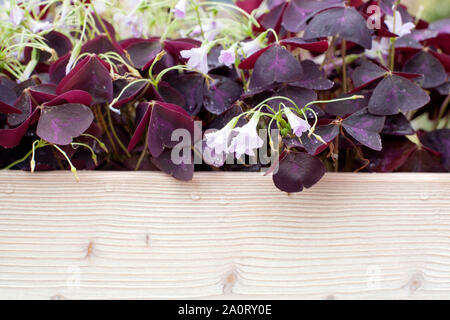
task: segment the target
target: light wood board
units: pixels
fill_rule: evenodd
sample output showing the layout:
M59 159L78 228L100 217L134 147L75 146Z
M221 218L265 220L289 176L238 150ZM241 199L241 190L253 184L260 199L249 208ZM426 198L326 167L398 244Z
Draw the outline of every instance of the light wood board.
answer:
M337 299L450 298L450 174L328 174L313 188L298 194L285 194L274 188L271 177L265 177L258 173L197 173L192 182L179 182L164 174L155 172L80 172L81 182L76 183L69 172L28 173L16 171L2 171L0 175L0 298L77 299L99 299L233 298L292 298Z

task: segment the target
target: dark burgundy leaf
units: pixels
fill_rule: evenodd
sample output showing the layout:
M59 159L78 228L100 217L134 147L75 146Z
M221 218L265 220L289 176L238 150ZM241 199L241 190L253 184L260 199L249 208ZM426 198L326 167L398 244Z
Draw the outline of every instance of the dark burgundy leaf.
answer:
M194 171L194 166L192 156L190 163L185 164L185 163L178 164L174 164L171 156L172 150L168 149L163 152L157 157L152 157L151 162L162 171L170 175L179 180L186 181L192 180Z
M154 60L156 56L162 49L160 42L156 40L141 40L141 41L133 43L125 48L129 54L134 67L144 70L150 67Z
M24 122L29 116L32 112L32 102L28 93L24 92L23 92L16 101L13 106L15 109L20 110L20 113L12 113L8 114L7 121L9 125L13 127L18 125Z
M381 115L393 115L401 112L405 112L418 109L428 103L430 99L429 95L417 85L411 81L402 77L396 75L392 75L384 78L376 87L369 101L369 110L372 114Z
M51 31L43 36L43 37L48 46L56 51L58 57L61 57L69 52L72 48L72 44L69 38L63 34L56 31ZM39 50L40 54L39 58L39 62L45 62L51 58L51 56L49 52ZM25 63L29 62L31 58L32 48L27 46L24 51L24 57Z
M304 132L301 137L301 145L308 153L312 155L316 155L320 153L328 147L328 144L330 142L339 134L339 126L332 124L327 125L321 125L315 128L314 133L320 136L327 144L324 144L312 135L308 138L308 132Z
M161 99L155 99L157 100L161 100L165 102L181 106L185 106L186 104L186 100L183 94L179 91L171 86L169 83L165 82L161 82L158 87L158 92L161 97Z
M152 107L152 104L151 104L147 102L143 102L138 105L136 109L136 118L137 126L135 131L128 145L127 149L131 152L136 146L147 128L148 124L149 124Z
M380 133L384 127L385 117L376 116L369 113L367 108L361 110L356 112L342 122L343 127L347 133L359 142L364 145L372 149L376 150L380 150L382 149Z
M333 7L338 6L343 6L346 1L340 0L291 0L288 5L284 13L283 20L282 24L285 29L291 32L298 32L305 29L307 21L316 13L322 10Z
M17 97L14 91L6 86L0 84L0 113L21 113L22 111L12 106L16 100L18 98Z
M243 93L242 86L230 79L226 77L214 75L212 77L213 80L210 83L210 87L204 86L203 104L206 110L213 114L217 115L221 114L231 107L231 106L241 95Z
M66 75L66 67L70 59L70 55L69 53L63 56L53 63L51 65L49 69L49 73L50 81L55 84L59 84Z
M409 50L411 50L422 49L423 47L419 42L414 39L409 35L406 35L396 39L395 46L396 49Z
M398 136L391 136L388 138L383 140L383 149L380 151L375 151L371 149L367 148L363 148L364 155L370 162L366 169L372 172L391 172L395 170L401 166L417 148L415 144L408 139L404 137Z
M244 10L248 13L251 13L253 10L258 8L263 1L264 0L239 0L237 1L236 2L236 6L237 6Z
M382 133L384 134L402 136L407 135L411 135L415 133L415 131L411 125L411 124L407 118L401 113L391 116L387 116L386 119Z
M90 55L77 64L71 71L58 85L56 91L59 94L76 89L85 91L91 94L94 103L101 103L110 102L113 98L113 86L109 71L108 70L100 59L95 55Z
M238 65L239 69L243 69L244 70L249 69L253 69L255 65L256 62L261 55L275 45L276 44L272 44L268 46L259 50L251 55L245 59Z
M283 83L294 82L302 76L302 68L297 59L293 56L284 48L278 45L274 45L261 55L256 62L250 82L250 89L263 88L267 87L275 83Z
M313 61L309 60L305 60L301 62L302 71L303 69L303 74L300 80L290 83L294 86L298 86L310 89L319 90L327 90L333 88L334 82L326 78L322 72L319 68Z
M205 81L203 76L196 73L190 74L183 74L181 75L177 74L173 76L167 78L167 82L175 89L181 93L184 97L185 101L185 105L181 106L191 115L196 115L201 110L203 103L204 96L203 98L204 91ZM160 93L165 100L170 101L170 97L164 96L165 91L161 91Z
M351 7L344 8L332 8L324 11L316 15L307 26L305 31L304 38L309 39L338 35L342 38L358 44L367 49L370 49L372 44L372 39L370 30L366 27L366 21L356 9Z
M142 81L134 83L128 87L120 97L119 101L113 105L114 107L118 107L133 100L136 96L140 94L142 91L149 83ZM130 83L124 79L119 79L114 81L113 82L113 98L117 98L122 91Z
M86 42L82 47L80 53L90 53L97 54L109 52L115 52L119 54L119 55L123 55L124 54L123 50L116 42L112 43L106 34L101 34L103 35L99 35L93 39Z
M84 91L80 90L72 90L64 93L45 103L43 104L46 106L55 106L65 104L76 104L74 103L82 104L87 106L91 106L92 98L90 94Z
M325 105L325 111L331 115L343 117L349 114L353 114L353 113L362 109L368 106L370 95L370 91L363 91L355 93L365 97L362 99L348 100L342 101L332 102ZM344 98L352 96L354 94L342 94L336 98Z
M441 154L441 161L444 167L448 171L450 171L450 129L441 129L426 133L420 136L420 141L424 146L436 151Z
M296 37L294 38L289 38L281 40L280 43L283 45L289 45L295 48L300 48L311 51L318 52L325 52L328 48L328 41L326 40L317 40L312 39L308 40L303 39L303 38Z
M317 100L317 95L314 91L309 89L291 86L284 86L275 92L273 96L280 96L288 98L295 102L298 108L302 108L309 102ZM268 102L268 105L272 107L276 113L278 111L281 103L283 103L286 107L291 108L296 108L293 104L287 100L283 99L275 99Z
M274 7L267 13L262 17L261 24L265 29L271 29L271 28L278 32L281 23L281 19L284 12L286 8L286 2L285 4L283 0L283 3L279 4Z
M164 43L164 49L173 56L179 61L183 61L185 60L181 57L180 52L184 50L191 50L189 49L200 47L201 43L201 42L189 39L178 39L176 40L165 40Z
M39 137L51 143L59 145L67 145L71 143L73 138L77 137L86 131L91 124L94 118L93 114L89 107L81 104L65 104L61 105L48 107L43 107L40 116L36 132Z
M243 111L241 107L237 105L234 105L217 117L209 124L208 129L215 129L219 130L226 126L232 119L233 118L243 113ZM240 127L246 124L246 122L245 117L240 117L240 118L235 126Z
M435 155L423 148L416 148L411 154L410 156L404 163L401 167L397 169L397 171L404 172L442 172L446 171L441 162L438 156Z
M359 66L353 70L351 77L355 87L361 88L362 86L366 86L380 79L386 74L387 70L380 66L367 60L363 60L360 66Z
M444 95L449 95L450 93L450 81L446 81L445 83L435 88L439 93L439 94Z
M12 129L0 129L0 145L5 148L12 148L18 145L23 137L27 131L31 123L37 115L39 110L36 108L30 116L17 127Z
M422 85L423 88L433 88L442 84L446 81L447 76L444 68L438 59L429 53L425 51L419 51L404 64L403 69L404 72L423 74L424 78L424 81Z
M34 86L29 88L29 92L34 100L35 101L39 104L41 104L45 102L55 98L57 96L56 91L56 85L52 84L39 84L41 85Z
M191 117L187 114L185 110L178 106L166 103L156 102L152 109L150 119L148 135L149 140L148 143L149 152L154 157L159 157L165 148L172 148L178 144L178 141L172 141L172 133L177 129L184 129L188 131L193 138L194 123Z
M291 151L285 151L280 158L278 171L273 176L273 180L276 187L281 190L287 192L298 192L302 191L304 187L309 188L319 181L325 173L325 166L318 158L306 153L302 153Z

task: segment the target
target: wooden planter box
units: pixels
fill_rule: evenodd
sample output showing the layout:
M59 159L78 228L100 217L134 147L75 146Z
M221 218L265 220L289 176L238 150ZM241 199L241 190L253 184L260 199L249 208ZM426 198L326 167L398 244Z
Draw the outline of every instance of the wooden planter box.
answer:
M81 182L76 183L69 172L27 173L16 171L2 171L0 175L0 298L84 299L97 298L313 298L324 299L359 298L450 298L450 174L328 174L313 188L298 194L285 194L275 189L270 178L257 173L196 173L194 180L188 183L179 182L164 174L153 172L80 172Z

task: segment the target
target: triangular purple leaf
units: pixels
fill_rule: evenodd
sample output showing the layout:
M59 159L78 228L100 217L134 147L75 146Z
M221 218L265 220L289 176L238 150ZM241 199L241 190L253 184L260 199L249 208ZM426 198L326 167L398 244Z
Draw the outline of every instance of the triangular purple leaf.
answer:
M289 2L287 7L284 13L283 20L282 24L285 29L291 32L298 32L305 29L307 21L316 13L320 11L331 7L340 6L344 5L345 1L341 0L293 0Z
M275 83L283 83L294 82L302 76L302 68L297 59L293 56L284 48L278 45L274 45L261 55L256 62L250 82L250 89L263 88L267 87Z
M418 109L428 103L430 99L429 95L417 85L411 81L402 77L396 75L392 75L384 78L376 87L369 101L369 109L370 113L378 115L393 115L401 112L405 112Z
M276 187L282 191L289 192L298 192L302 191L304 187L309 188L319 181L325 173L325 167L321 160L309 154L290 151L286 151L280 158L278 171L273 176L273 180Z
M338 35L344 39L358 44L367 49L370 49L372 44L372 38L370 30L366 27L366 22L359 12L354 7L347 7L343 8L332 8L324 11L316 15L307 26L305 31L304 38L309 39Z
M41 114L38 123L36 132L39 137L51 143L59 145L67 145L71 143L73 138L79 136L87 130L91 124L94 118L93 114L89 107L81 104L64 104L62 105L47 107L42 107Z
M94 103L101 103L110 102L113 98L113 89L112 80L109 71L100 59L95 55L90 55L77 64L75 68L61 81L57 87L56 92L59 94L76 89L85 91L91 94Z
M221 114L231 107L231 106L241 95L243 93L242 86L237 83L231 79L223 76L212 75L212 80L213 79L210 83L210 87L204 86L203 104L206 110L213 114L217 115Z
M353 114L342 122L343 127L347 133L359 142L364 145L372 149L377 150L382 150L381 139L379 134L382 130L385 122L385 117L376 116L369 113L367 107Z
M419 51L405 63L402 70L405 72L423 74L424 78L422 85L423 88L433 88L438 86L442 84L446 81L447 77L445 70L439 60L429 53L425 51Z

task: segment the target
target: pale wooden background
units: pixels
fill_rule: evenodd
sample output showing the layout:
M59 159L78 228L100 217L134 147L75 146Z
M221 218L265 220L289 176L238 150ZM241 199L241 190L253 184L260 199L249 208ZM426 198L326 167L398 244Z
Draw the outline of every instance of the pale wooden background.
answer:
M81 182L76 184L68 172L59 172L32 174L14 171L0 173L0 298L84 299L95 298L306 298L329 299L363 298L450 298L450 174L328 174L313 188L299 194L285 195L274 188L270 177L263 177L258 173L198 173L190 184L179 182L161 173L125 172L92 172L80 174Z

